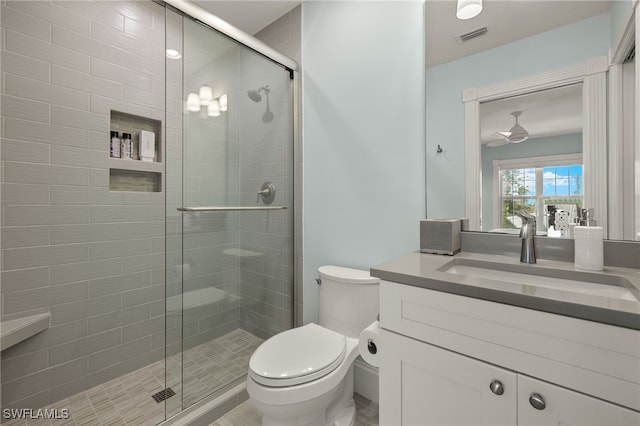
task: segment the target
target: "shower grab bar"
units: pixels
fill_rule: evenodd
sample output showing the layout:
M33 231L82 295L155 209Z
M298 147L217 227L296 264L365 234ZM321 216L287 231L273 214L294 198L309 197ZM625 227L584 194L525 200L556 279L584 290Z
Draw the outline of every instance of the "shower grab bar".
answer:
M248 207L241 206L203 207L197 206L199 207L178 207L176 210L186 212L198 212L221 211L251 211L274 210L285 210L289 207L283 206L246 206Z

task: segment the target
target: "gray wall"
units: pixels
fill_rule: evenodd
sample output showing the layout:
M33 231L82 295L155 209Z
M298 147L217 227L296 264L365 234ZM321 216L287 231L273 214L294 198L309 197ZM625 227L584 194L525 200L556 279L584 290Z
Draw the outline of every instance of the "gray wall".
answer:
M164 8L152 2L15 2L2 4L2 171L2 321L44 312L51 312L51 328L2 352L2 406L40 407L164 357L164 194L109 191L109 168L135 168L163 172L165 163L142 165L109 158L110 109L164 121L165 97L164 43Z

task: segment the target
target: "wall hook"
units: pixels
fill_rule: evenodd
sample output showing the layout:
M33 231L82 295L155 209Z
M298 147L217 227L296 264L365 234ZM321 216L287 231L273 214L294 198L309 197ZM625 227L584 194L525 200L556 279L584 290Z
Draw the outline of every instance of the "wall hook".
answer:
M439 154L443 153L444 150L443 149L440 145L441 144L438 144L436 153Z

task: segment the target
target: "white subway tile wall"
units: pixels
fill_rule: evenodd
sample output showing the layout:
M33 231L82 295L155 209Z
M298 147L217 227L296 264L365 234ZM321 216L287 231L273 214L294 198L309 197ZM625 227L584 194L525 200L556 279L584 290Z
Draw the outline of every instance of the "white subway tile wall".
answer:
M167 97L182 97L206 84L211 86L215 98L226 92L230 108L218 117L208 117L204 108L184 116L184 132L181 120L169 118L181 115L183 110L168 100L167 135L167 152L168 236L166 243L168 264L178 265L168 275L168 294L184 291L182 316L169 311L168 353L196 347L240 327L264 338L291 326L291 289L292 271L291 222L292 212L210 213L188 213L181 217L175 211L175 206L259 205L256 193L265 180L274 181L279 191L274 203L291 207L292 149L290 82L286 72L253 53L189 21L184 21L185 49L180 70L166 72L180 81L184 69L184 90L177 84L168 83ZM187 308L189 293L213 288L226 298L205 310ZM274 115L274 122L263 122L266 102L255 104L246 95L247 89L271 84L270 107ZM181 387L173 390L188 404L195 402L193 395L203 395L216 390L185 379ZM186 363L181 369L187 377L203 374L197 365ZM247 260L246 253L260 254L258 261ZM168 412L175 412L175 401L168 400ZM238 359L239 372L243 373L248 367Z
M164 193L144 193L109 191L109 168L128 169L122 160L109 159L110 110L165 121L165 9L150 1L112 2L86 1L10 1L2 2L2 122L2 321L47 311L51 313L51 328L2 352L2 407L39 408L164 358ZM159 157L160 164L137 168L151 172L164 173L165 159ZM172 100L172 113L180 114L180 97Z
M303 185L302 176L302 140L301 135L302 109L295 106L303 104L294 99L294 114L298 119L299 124L296 129L292 129L296 136L292 147L293 151L282 151L284 161L293 161L294 175L289 177L295 181L293 197L295 201L295 210L290 210L288 214L293 215L294 240L289 242L294 245L287 250L294 250L295 256L294 261L297 266L287 273L293 277L294 294L296 298L293 302L297 308L293 326L302 325L303 320L302 267L303 261L302 236L302 189ZM295 60L301 65L301 36L301 10L302 6L299 5L260 31L255 36L270 46ZM267 300L280 299L280 303L267 302L272 306L271 311L277 312L277 317L282 319L291 318L291 313L283 309L282 296L269 291ZM302 89L301 82L302 70L300 69L294 81L296 91L295 95L300 96ZM280 269L279 275L274 276L282 279L284 271L282 268L283 264L276 260L268 269ZM249 293L256 289L251 284L253 278L248 278L246 288ZM269 229L277 235L282 235L283 229L274 231ZM250 317L259 317L259 314L251 314ZM287 301L287 306L291 308L291 302ZM290 133L292 134L285 137L293 137L294 133ZM252 230L259 234L260 230Z
M246 370L249 357L260 343L260 339L239 328L220 337L170 357L165 361L158 361L49 405L45 409L67 409L71 418L52 422L53 424L76 425L155 425L165 419L165 404L172 405L181 398L179 394L170 397L163 403L157 403L149 396L169 387L173 390L179 389L183 361L190 367L185 373L184 381L188 386L188 390L183 397L186 406L196 402L210 389L214 389L228 382ZM248 395L244 392L221 405L217 410L221 415L239 403L248 399ZM42 424L42 419L17 419L1 423L7 426L34 426ZM33 352L30 363L46 363L46 351ZM145 347L140 341L132 342L130 351ZM17 375L22 373L19 365L9 365L14 369L8 374ZM109 358L94 358L95 363L109 363ZM176 380L165 380L166 376L175 377ZM109 351L103 351L100 356L107 355Z
M207 116L206 107L202 107L199 112L186 112L184 118L184 137L181 150L183 155L182 198L186 206L211 206L238 205L237 193L237 157L232 154L233 146L237 144L237 132L231 127L228 118L236 109L231 107L229 113L214 117ZM182 266L184 294L212 287L220 290L220 295L239 296L239 263L237 258L225 254L225 248L238 247L237 213L202 212L185 214L182 222L182 241L167 241L171 247L182 246ZM185 98L189 92L197 92L203 84L210 85L215 97L227 92L232 99L237 99L237 76L239 65L238 57L243 49L234 42L191 21L184 20L184 91L179 91ZM206 311L185 308L182 319L182 350L192 348L240 327L239 298L234 297L230 303L218 304ZM194 391L185 384L184 392Z
M266 103L248 105L255 110L252 127L257 133L241 133L242 120L231 112L225 129L210 119L191 128L190 148L185 149L187 168L182 182L182 61L164 65L165 9L151 2L91 2L6 1L2 5L2 203L2 320L51 311L51 328L2 353L2 384L2 407L39 408L156 361L165 355L165 336L169 355L241 327L264 337L291 326L291 217L296 218L296 229L300 229L301 210L267 214L258 219L244 214L223 214L216 218L193 217L182 240L176 207L185 203L253 205L261 182L271 180L278 188L277 204L292 206L291 162L295 160L297 180L301 177L301 154L293 158L291 118L284 105L289 88L273 84L270 100L273 121L260 121ZM135 165L138 170L165 172L160 193L109 192L109 168L126 169L124 160L108 159L111 110L163 121L166 127L159 165ZM237 297L217 305L215 315L187 311L182 334L182 317L177 310L166 315L168 333L164 333L165 257L168 268L185 273L185 291L213 286ZM300 59L300 6L263 30L257 36L295 59ZM269 75L255 75L247 69L229 92L230 102L247 102L246 89L268 83ZM240 258L223 253L223 249L239 247L262 253L260 259ZM224 60L251 67L252 55L233 51ZM166 292L172 296L182 291L177 274L168 273ZM166 402L169 415L180 409L178 397ZM168 377L179 397L183 389L177 377ZM175 29L179 16L168 13L169 32ZM274 148L264 150L268 138L280 141ZM218 256L205 256L202 249L217 249ZM183 265L200 265L187 274ZM241 191L237 199L228 196L230 190ZM216 81L224 87L225 79L216 74ZM183 390L193 396L196 388Z

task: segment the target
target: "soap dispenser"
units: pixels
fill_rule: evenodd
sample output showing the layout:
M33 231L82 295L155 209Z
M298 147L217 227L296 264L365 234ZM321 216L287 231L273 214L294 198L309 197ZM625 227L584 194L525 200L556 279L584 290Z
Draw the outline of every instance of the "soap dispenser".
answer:
M599 271L603 269L603 228L597 225L594 218L593 209L580 209L580 225L574 227L574 250L575 256L574 261L576 269Z

